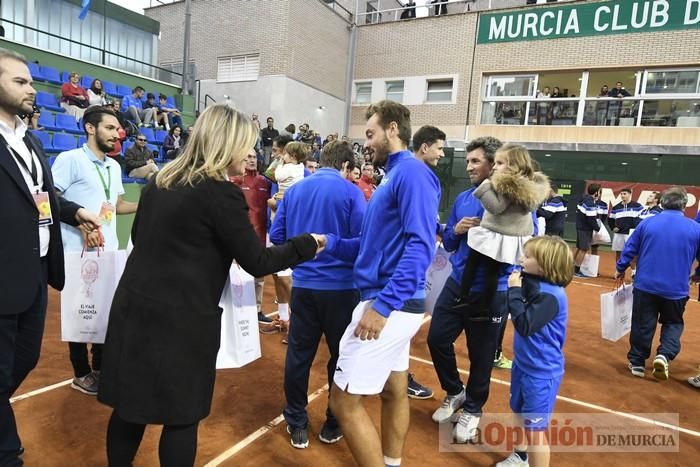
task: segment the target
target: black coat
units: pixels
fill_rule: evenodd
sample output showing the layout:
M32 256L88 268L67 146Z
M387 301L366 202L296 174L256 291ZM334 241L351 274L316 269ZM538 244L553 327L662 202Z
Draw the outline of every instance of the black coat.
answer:
M39 216L36 206L19 168L3 139L0 140L0 217L3 221L0 230L0 315L21 313L30 307L36 298L42 279L40 256L40 243L38 229ZM48 284L60 291L64 286L64 259L60 225L60 221L76 226L75 215L80 206L56 196L52 176L41 143L28 131L24 142L37 156L40 162L44 183L43 190L48 192L54 222L50 227L50 241L47 255L48 265Z
M151 183L143 191L132 229L133 249L113 300L104 350L98 400L114 408L124 420L134 423L180 425L199 421L209 414L214 387L216 358L220 340L221 310L218 305L233 260L255 277L261 277L313 258L316 250L316 241L308 234L296 237L280 247L264 248L249 221L247 204L240 188L232 183L210 180L191 187L162 190Z

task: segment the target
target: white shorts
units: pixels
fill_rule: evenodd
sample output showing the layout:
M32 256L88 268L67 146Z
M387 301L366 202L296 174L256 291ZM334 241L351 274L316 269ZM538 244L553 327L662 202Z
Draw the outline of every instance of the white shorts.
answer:
M628 239L630 235L626 234L614 233L612 243L612 251L623 251L625 244Z
M409 366L410 342L421 326L424 317L423 313L412 313L400 311L395 311L391 313L380 335L379 339L363 341L353 334L365 311L372 301L361 301L353 311L352 320L346 329L339 346L339 355L334 376L334 381L337 386L350 394L363 395L372 395L381 393L391 373L396 372L407 371Z

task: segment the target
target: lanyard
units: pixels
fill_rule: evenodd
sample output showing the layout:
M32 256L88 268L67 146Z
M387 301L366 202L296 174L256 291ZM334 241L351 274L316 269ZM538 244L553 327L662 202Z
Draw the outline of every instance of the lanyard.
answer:
M111 174L109 170L109 166L106 166L109 184L106 184L103 176L97 164L97 162L95 162L95 167L100 179L101 183L103 187L106 199L109 203L110 198L111 186Z
M9 151L15 158L22 168L30 175L34 186L36 189L39 185L38 180L38 171L34 159L33 153L29 147L26 148L30 151L31 171L25 161L21 155L13 148L10 145L5 139L5 138L0 135L0 140L5 143Z

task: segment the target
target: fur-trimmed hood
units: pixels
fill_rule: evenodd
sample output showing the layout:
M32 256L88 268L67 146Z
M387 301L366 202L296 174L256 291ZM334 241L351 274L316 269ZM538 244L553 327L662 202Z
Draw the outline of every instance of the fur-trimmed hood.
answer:
M515 175L508 173L502 173L494 174L490 179L494 191L512 200L512 202L521 206L529 211L533 211L539 207L548 197L550 192L550 187L549 178L544 174L536 171L532 180L525 177Z

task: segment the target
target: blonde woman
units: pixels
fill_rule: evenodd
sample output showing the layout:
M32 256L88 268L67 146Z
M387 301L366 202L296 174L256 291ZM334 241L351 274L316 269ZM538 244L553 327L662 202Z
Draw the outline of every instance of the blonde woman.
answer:
M240 188L230 182L228 177L243 174L247 154L252 152L259 131L246 116L225 105L216 105L207 109L198 119L189 142L177 159L164 167L143 191L132 229L134 247L114 297L104 350L99 400L114 408L107 431L107 455L110 466L131 465L147 423L164 425L159 448L160 463L164 466L190 466L195 460L198 422L209 414L215 378L215 362L219 346L221 309L217 306L233 260L255 277L261 277L310 259L325 245L325 237L306 234L294 238L279 247L263 248L249 220L245 198Z

